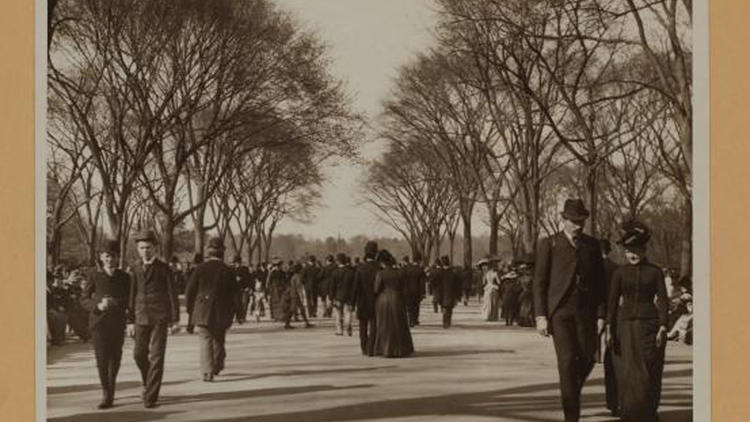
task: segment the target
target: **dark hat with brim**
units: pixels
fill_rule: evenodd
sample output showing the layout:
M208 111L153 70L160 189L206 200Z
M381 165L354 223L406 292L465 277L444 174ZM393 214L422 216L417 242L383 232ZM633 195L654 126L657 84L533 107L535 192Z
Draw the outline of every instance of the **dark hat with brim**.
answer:
M138 232L137 232L135 236L134 237L135 242L146 241L157 243L157 238L153 230L143 230Z
M241 263L242 261L241 255L237 254L233 256L233 263Z
M336 256L336 262L340 264L345 264L347 261L347 256L343 253L338 253Z
M650 230L646 225L634 219L629 219L622 223L621 226L622 236L618 242L621 245L626 249L635 252L642 252L650 239L651 235Z
M369 241L365 244L364 251L364 256L367 258L374 258L376 255L378 251L378 244L374 241Z
M224 244L222 239L218 237L213 237L208 240L208 242L206 247L208 250L223 251L224 249Z
M440 260L441 265L446 266L450 266L450 260L448 256L442 256Z
M118 241L114 240L106 240L103 244L99 251L99 253L107 253L111 255L119 255L120 253L120 246Z
M376 258L377 261L380 262L390 265L394 265L396 261L392 254L386 249L381 249L383 250L378 251Z
M587 219L590 215L583 202L581 199L569 199L565 201L564 208L561 214L563 218L573 221L582 221Z

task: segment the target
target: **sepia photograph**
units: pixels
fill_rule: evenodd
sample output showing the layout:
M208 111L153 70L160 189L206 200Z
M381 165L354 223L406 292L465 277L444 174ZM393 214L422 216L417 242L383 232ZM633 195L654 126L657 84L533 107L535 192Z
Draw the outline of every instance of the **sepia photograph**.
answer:
M693 70L708 59L694 52L698 6L687 0L46 0L46 10L37 10L46 58L36 76L47 90L35 95L45 123L36 144L43 150L45 220L36 222L46 237L46 251L36 259L47 276L37 282L37 295L47 300L37 311L38 419L57 422L130 421L291 422L355 421L688 422L694 419L697 389L710 380L695 377L696 364L707 368L708 271L700 266L706 260L707 188L693 189L707 179L708 139L698 123L707 121L706 77Z

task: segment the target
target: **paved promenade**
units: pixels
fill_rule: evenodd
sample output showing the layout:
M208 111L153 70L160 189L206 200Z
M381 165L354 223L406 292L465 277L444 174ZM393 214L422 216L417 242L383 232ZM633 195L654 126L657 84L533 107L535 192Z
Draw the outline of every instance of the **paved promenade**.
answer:
M140 399L140 378L132 358L132 340L127 338L114 408L102 411L95 410L101 397L91 344L70 343L63 347L49 349L47 371L48 420L59 422L128 421L300 422L393 420L398 421L558 421L562 419L553 346L550 339L540 337L531 329L478 321L478 303L456 307L453 329L441 329L439 314L434 314L424 301L422 325L412 331L417 354L407 359L366 358L360 354L356 326L353 337L334 337L332 320L315 320L316 327L309 329L282 330L281 324L265 322L233 326L227 337L228 358L225 370L213 384L200 381L197 337L182 332L168 339L165 375L158 409L144 409ZM667 352L660 422L692 421L692 350L688 346L670 343ZM603 369L598 364L583 391L583 422L613 421L604 407Z

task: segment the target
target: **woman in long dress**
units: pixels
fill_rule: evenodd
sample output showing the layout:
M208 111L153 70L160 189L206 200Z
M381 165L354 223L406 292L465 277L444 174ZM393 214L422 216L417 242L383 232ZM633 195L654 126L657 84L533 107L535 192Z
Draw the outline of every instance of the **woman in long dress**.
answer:
M658 420L657 411L660 399L666 340L668 304L663 272L659 267L652 264L645 258L646 245L650 236L648 228L640 223L632 221L622 224L625 233L620 242L624 247L627 264L618 268L613 274L608 302L608 331L614 352L614 362L618 387L620 417L626 421L653 422Z
M375 287L376 303L375 301L376 325L375 354L390 358L395 357L405 357L411 355L414 351L413 341L411 336L403 293L405 285L405 279L401 270L395 267L396 262L392 255L386 250L381 250L376 257L381 267L376 276Z
M500 294L500 283L499 276L492 263L485 260L484 262L480 261L480 267L485 270L482 282L483 288L483 294L482 305L480 311L482 319L486 321L498 321Z

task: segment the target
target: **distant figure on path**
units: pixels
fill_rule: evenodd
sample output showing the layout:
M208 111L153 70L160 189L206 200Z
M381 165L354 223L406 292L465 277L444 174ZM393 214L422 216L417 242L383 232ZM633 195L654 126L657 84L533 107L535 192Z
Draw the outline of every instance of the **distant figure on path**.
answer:
M356 306L357 317L359 321L359 328L360 346L362 354L368 356L374 356L376 319L375 306L375 290L374 286L375 280L379 267L375 260L378 249L377 243L369 240L364 247L364 262L360 263L355 269L354 284L354 302Z
M485 272L482 280L483 290L483 295L480 313L482 320L487 321L497 321L499 316L499 297L500 281L499 276L495 268L494 262L487 259L483 259L478 262L480 268Z

